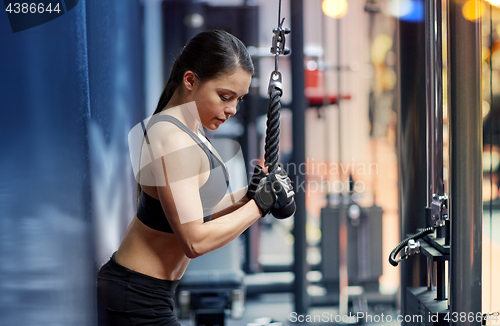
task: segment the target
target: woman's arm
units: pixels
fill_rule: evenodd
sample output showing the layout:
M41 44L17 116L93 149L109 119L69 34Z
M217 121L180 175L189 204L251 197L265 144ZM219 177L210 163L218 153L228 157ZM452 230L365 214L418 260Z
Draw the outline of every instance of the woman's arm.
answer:
M226 214L222 210L219 218L203 223L203 211L199 197L190 199L181 197L191 194L196 194L198 189L198 184L194 182L189 185L189 182L183 182L184 191L179 191L179 188L168 185L165 187L158 188L158 195L167 217L171 226L179 240L184 251L187 257L191 258L195 258L219 248L229 243L242 233L258 219L262 214L254 200L249 201L231 212Z
M212 216L212 220L224 215L230 213L234 211L248 202L250 200L247 196L248 186L243 188L242 188L231 194L226 195L216 207L214 208ZM264 167L258 167L268 176L268 167L266 166Z
M193 144L192 139L182 132L170 133L168 137L163 137L159 142L151 145L156 158L152 165L153 173L157 181L157 188L158 196L165 214L187 257L194 258L224 246L237 237L258 219L262 215L254 200L239 203L240 207L227 214L221 215L215 220L203 223L203 209L199 193L200 174L202 170L202 157L199 150Z
M225 197L214 207L211 219L213 220L219 218L219 217L230 213L236 210L241 207L249 201L246 195L247 187L244 187L230 194L225 195Z
M186 234L185 239L190 239L190 249L186 255L190 258L195 258L202 255L224 246L236 238L240 235L257 220L261 217L261 213L254 200L248 202L232 212L221 216L205 223L201 220L189 223L182 227L181 236Z

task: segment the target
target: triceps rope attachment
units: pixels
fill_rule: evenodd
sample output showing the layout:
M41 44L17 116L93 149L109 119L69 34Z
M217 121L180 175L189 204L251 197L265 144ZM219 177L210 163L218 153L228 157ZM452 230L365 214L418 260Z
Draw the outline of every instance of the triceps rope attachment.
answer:
M265 165L268 166L268 171L271 172L276 166L278 162L280 121L281 97L283 93L282 88L282 76L279 70L279 55L287 55L291 52L286 46L286 35L290 33L290 29L283 27L284 18L281 20L281 0L280 0L278 16L278 27L273 30L274 35L272 41L271 53L275 55L275 68L271 75L268 89L269 99L267 118L267 123L265 143Z

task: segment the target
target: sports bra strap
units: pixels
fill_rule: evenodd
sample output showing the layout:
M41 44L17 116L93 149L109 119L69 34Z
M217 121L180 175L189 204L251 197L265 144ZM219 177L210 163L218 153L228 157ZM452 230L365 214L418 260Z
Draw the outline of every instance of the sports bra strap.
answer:
M157 123L157 122L164 121L170 122L172 123L185 132L202 148L209 158L211 167L212 168L214 167L213 156L213 155L210 150L200 139L195 133L184 124L176 118L172 116L168 115L159 115L154 122L153 125ZM202 132L200 127L200 131L204 136L204 132Z

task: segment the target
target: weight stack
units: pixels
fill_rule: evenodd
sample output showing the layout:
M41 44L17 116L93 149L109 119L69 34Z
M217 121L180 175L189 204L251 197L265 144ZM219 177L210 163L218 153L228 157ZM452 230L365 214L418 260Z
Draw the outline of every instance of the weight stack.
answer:
M350 214L354 210L349 209L351 205L347 205L345 209L347 216L347 232L348 244L347 248L349 285L359 285L364 287L365 291L374 291L378 292L378 280L382 273L382 264L383 260L382 251L382 208L378 206L365 207L361 207L360 214ZM321 254L322 258L320 266L323 282L329 293L339 291L339 260L340 254L339 250L340 210L338 206L321 208L321 230L322 234L321 243Z

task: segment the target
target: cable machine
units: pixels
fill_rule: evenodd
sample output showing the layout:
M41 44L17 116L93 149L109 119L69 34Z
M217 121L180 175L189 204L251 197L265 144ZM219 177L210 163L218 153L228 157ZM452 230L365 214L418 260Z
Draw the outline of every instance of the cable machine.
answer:
M420 320L403 321L408 325L416 325L421 323L437 325L459 324L464 325L481 324L481 295L482 177L482 133L481 96L481 21L466 21L462 14L462 8L465 1L430 0L425 2L425 38L426 88L427 187L425 224L413 235L406 238L390 253L389 262L394 266L413 255L420 253L426 257L426 274L427 286L407 287L402 283L402 316L421 316ZM443 37L447 38L448 96L450 175L448 190L450 196L446 195L443 175L443 104L444 93L443 84ZM450 262L448 292L446 281L446 261ZM467 318L453 318L465 313ZM443 25L448 27L443 31Z

